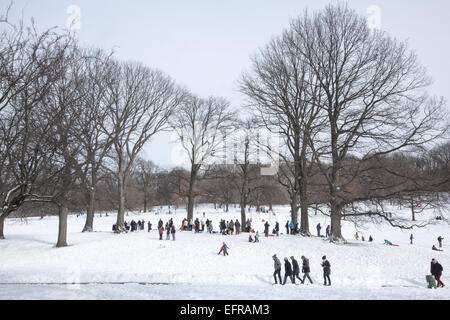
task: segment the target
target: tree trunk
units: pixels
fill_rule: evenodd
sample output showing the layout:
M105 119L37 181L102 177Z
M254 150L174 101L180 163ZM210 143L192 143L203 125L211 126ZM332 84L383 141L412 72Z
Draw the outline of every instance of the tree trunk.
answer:
M297 197L295 191L292 195L291 193L291 204L290 202L291 209L291 219L294 224L294 225L298 223L298 210Z
M246 205L244 201L241 201L240 205L241 217L241 230L244 230L246 222Z
M300 231L303 235L304 234L310 235L309 226L308 205L307 186L306 173L302 178L300 182L301 186L300 191L300 202L301 212Z
M4 232L4 222L6 218L6 216L5 215L1 215L0 218L0 240L4 240L5 239Z
M195 186L197 175L197 165L193 163L191 166L191 172L189 186L188 204L187 217L188 221L194 220L193 219L194 208L195 200Z
M82 231L83 232L92 232L93 230L93 225L95 209L95 189L92 188L89 193L89 203L87 209L87 213L85 225Z
M415 216L414 200L414 198L411 198L411 203L410 201L411 205L412 221L416 221Z
M345 241L345 240L342 235L341 228L341 219L342 219L340 206L335 203L332 202L331 205L331 231L330 229L331 234L330 241L333 242L337 242L337 243Z
M147 197L148 196L144 195L144 213L148 212L147 211Z
M66 206L62 205L58 207L59 211L59 223L58 236L58 240L56 246L57 247L66 247L67 245L67 225L68 209Z
M118 178L118 187L119 205L116 224L118 229L119 228L124 228L124 224L125 204L125 182L124 175L123 173L119 173Z

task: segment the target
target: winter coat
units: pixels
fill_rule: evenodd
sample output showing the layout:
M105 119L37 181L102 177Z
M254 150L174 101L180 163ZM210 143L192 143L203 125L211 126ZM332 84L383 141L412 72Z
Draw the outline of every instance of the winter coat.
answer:
M324 273L324 275L330 275L331 271L331 266L328 260L325 260L322 264L323 269Z
M290 262L287 260L285 260L285 275L291 276L293 274L292 272L292 268Z
M309 259L305 258L303 261L302 270L303 273L310 273Z
M274 259L274 269L276 270L280 270L281 268L281 264L280 260L276 257Z
M431 270L430 270L432 275L435 276L440 276L442 275L443 267L438 263L431 263Z
M298 274L300 272L299 265L297 261L298 260L292 259L293 272L294 274Z
M294 229L294 223L291 221L289 225L289 227L291 230Z

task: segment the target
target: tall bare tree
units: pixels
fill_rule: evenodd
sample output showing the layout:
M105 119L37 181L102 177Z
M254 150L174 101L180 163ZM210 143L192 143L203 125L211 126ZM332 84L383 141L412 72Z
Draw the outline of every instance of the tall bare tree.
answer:
M233 114L230 110L229 106L229 102L222 98L211 97L207 99L203 99L193 95L189 95L184 100L176 114L171 118L171 126L176 132L180 140L183 149L189 158L190 166L190 173L188 197L187 219L192 220L195 201L195 187L199 171L204 164L214 156L214 153L219 151L219 147L223 145L223 138L224 132L231 124L233 120Z
M136 63L121 63L110 61L106 79L107 83L106 98L108 107L106 121L102 126L104 132L112 142L114 166L103 166L114 174L117 180L119 203L117 218L117 225L119 230L123 230L124 224L125 200L126 183L136 158L145 144L157 133L165 129L169 118L179 104L184 92L178 88L171 79L161 72Z
M396 40L379 30L373 30L369 28L364 17L359 15L344 4L328 6L323 10L311 15L308 12L291 22L291 42L307 64L321 90L321 101L314 101L326 115L326 128L321 135L308 138L314 155L314 159L327 181L331 214L331 241L338 242L343 240L341 229L342 209L348 204L358 199L371 198L370 193L358 198L351 197L346 189L358 177L371 168L366 165L373 159L401 150L410 151L434 140L448 129L439 121L446 117L443 111L444 101L427 98L423 90L429 83L429 78L419 63L416 54L408 48L407 44ZM347 168L351 175L343 178L342 174ZM360 160L356 162L346 160L352 156Z
M287 30L280 36L274 39L260 51L252 60L252 68L250 73L243 73L240 82L240 89L246 96L256 116L271 133L279 135L283 141L283 147L276 155L285 165L278 172L279 180L289 193L291 200L291 211L292 221L296 224L298 220L298 210L301 209L301 232L309 235L308 202L308 187L309 165L312 157L308 142L317 132L321 122L320 117L321 111L318 104L321 97L321 92L316 76L299 50L293 43L291 30Z

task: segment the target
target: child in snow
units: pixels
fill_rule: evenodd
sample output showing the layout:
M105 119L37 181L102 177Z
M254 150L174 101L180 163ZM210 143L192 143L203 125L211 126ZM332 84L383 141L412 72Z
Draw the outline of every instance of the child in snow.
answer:
M251 233L249 236L249 242L253 242L253 239Z
M437 251L442 251L444 250L438 249L436 248L434 244L432 247L432 250Z
M440 235L437 239L439 244L439 247L442 248L442 241L444 238L443 239Z
M163 231L163 227L159 227L158 229L159 235L159 240L162 240Z
M259 242L259 237L260 237L258 232L256 232L255 239L255 243Z
M384 242L385 245L394 246L399 246L397 245L396 245L389 241L385 239Z
M227 251L229 248L225 243L224 241L223 244L218 254L219 256L222 251L224 256L227 255L228 255L228 251Z
M355 237L356 240L359 240L359 237L358 232L356 232Z

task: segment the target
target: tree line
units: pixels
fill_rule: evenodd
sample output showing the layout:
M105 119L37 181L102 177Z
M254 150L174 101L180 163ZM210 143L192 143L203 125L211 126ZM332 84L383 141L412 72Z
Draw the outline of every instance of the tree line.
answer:
M384 32L370 29L365 19L343 4L329 6L312 14L306 11L253 56L251 69L244 72L238 82L239 89L246 98L247 104L234 109L225 97L200 97L161 71L136 62L121 61L111 52L96 48L82 47L72 33L54 28L41 32L32 24L10 23L7 12L0 20L0 202L0 238L4 239L4 220L12 214L28 214L39 211L55 212L59 218L58 247L67 246L67 216L70 211L86 211L84 232L93 231L95 210L117 210L117 231L123 231L125 212L130 209L145 209L160 205L186 205L188 220L193 218L195 203L204 202L215 203L227 211L230 204L239 204L243 226L248 206L290 204L292 222L299 223L302 235L309 235L308 209L326 205L331 221L331 242L342 242L341 221L346 218L376 216L398 227L407 227L398 219L380 210L369 212L355 208L355 203L367 201L440 202L439 195L449 191L448 109L445 99L427 95L429 78L413 50ZM175 131L186 159L185 167L164 170L141 158L143 148L156 134L166 130ZM243 135L233 143L239 150L239 159L225 163L220 157L225 132L238 129ZM254 160L254 149L278 160L273 175L261 174L268 164ZM254 138L259 127L279 138L279 144L274 148Z

